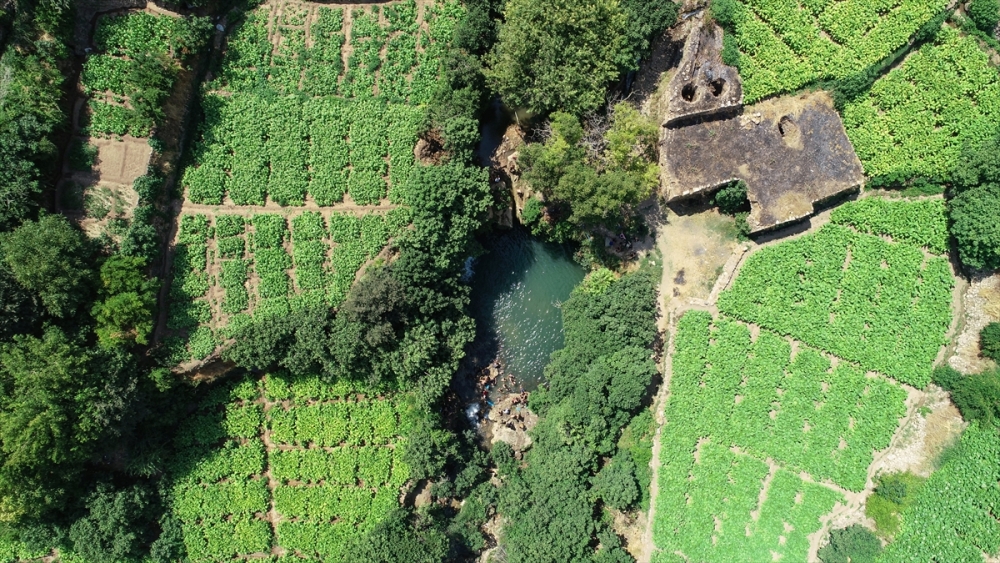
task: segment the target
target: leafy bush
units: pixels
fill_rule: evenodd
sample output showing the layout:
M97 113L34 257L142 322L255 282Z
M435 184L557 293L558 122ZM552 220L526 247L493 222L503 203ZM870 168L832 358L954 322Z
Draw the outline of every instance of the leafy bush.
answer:
M982 355L1000 363L1000 322L991 322L983 328L980 334L980 347Z
M595 492L608 506L620 510L625 510L633 506L639 498L639 490L636 479L636 466L628 452L620 452L609 463L600 470L594 478L593 484Z
M969 18L973 20L978 28L989 35L993 35L1000 20L1000 1L996 0L972 0L969 4L967 11Z
M1000 370L995 369L978 374L966 375L956 380L950 389L952 400L962 413L963 418L969 421L976 420L990 421L1000 416Z
M735 215L741 211L745 211L749 205L749 201L747 197L747 185L742 181L736 181L720 189L713 195L711 203L719 207L720 212L729 215Z
M939 386L945 390L950 390L954 388L957 383L963 376L963 374L946 364L935 368L932 374L932 382Z
M1000 184L984 184L963 191L949 202L949 213L951 221L951 232L956 241L959 257L963 265L970 268L988 270L1000 269Z
M819 550L818 557L824 563L874 563L882 550L882 545L878 538L869 530L857 523L845 528L831 530L829 543Z

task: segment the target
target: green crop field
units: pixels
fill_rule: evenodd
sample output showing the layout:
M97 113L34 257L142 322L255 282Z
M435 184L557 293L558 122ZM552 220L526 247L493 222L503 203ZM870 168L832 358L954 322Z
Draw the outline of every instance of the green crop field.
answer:
M947 561L957 563L978 563L983 561L983 555L1000 553L1000 525L996 517L1000 493L1000 464L996 463L1000 455L1000 437L994 423L979 424L974 422L963 434L959 446L949 454L943 466L930 477L920 491L913 505L903 512L901 533L887 547L879 561L883 563L922 561Z
M357 204L374 204L387 197L397 203L405 201L405 182L414 164L413 150L426 105L438 83L439 60L462 9L455 0L429 5L419 17L414 1L355 9L288 3L263 6L252 12L232 31L219 75L206 88L203 104L205 116L194 149L194 164L188 167L182 181L189 202L218 205L227 196L236 205L263 205L268 199L284 206L297 206L311 200L323 206L341 202L345 193ZM351 52L344 67L343 50Z
M920 27L945 8L946 2L939 0L750 0L734 1L728 15L719 19L735 33L733 39L739 50L739 66L746 102L753 103L767 97L796 90L816 80L841 78L860 72L878 63L895 50L905 45Z
M410 222L410 208L400 206L385 213L370 213L360 216L332 212L302 211L289 218L281 214L261 213L249 216L216 214L213 219L204 214L181 216L175 252L167 328L178 333L169 341L177 362L205 357L213 352L229 327L235 327L261 317L286 314L290 311L314 305L340 305L364 262L375 257L392 237L400 233Z
M829 358L802 345L792 358L790 342L764 329L754 341L749 329L741 323L722 318L709 325L710 317L706 313L692 312L687 314L681 324L671 383L671 426L690 426L695 436L708 436L722 444L732 444L763 459L769 457L795 471L805 471L818 480L827 479L849 490L859 491L864 488L873 451L886 447L899 419L904 413L905 390L881 377L869 378L855 366L842 362L834 368ZM691 421L676 418L690 412ZM850 426L850 419L864 423Z
M346 542L368 530L399 503L399 492L410 472L401 460L400 435L406 431L406 408L395 399L372 396L346 384L329 386L316 378L272 374L260 379L248 379L214 389L177 435L182 453L171 469L174 483L169 497L173 514L182 522L184 543L191 561L218 561L269 554L277 547L301 559L329 561L351 561L344 549Z
M148 137L162 113L161 107L181 68L181 60L190 52L198 50L204 43L210 26L206 21L188 20L167 16L152 15L144 12L134 12L118 16L106 16L99 19L94 37L96 52L88 56L83 66L81 81L84 92L90 97L89 108L91 113L87 130L93 135L132 135L138 137Z
M951 308L953 280L946 257L926 257L921 249L910 244L889 242L878 236L858 233L847 227L827 225L815 233L762 249L747 259L732 286L718 297L719 310L729 315L796 338L808 344L858 363L866 370L876 371L920 388L929 382L931 369L952 319Z
M661 453L669 456L660 469L660 490L654 528L654 540L658 550L653 556L654 563L697 561L725 563L739 561L772 561L775 556L790 561L805 561L808 550L808 535L820 529L819 517L830 511L836 502L844 502L841 494L826 487L804 481L795 474L784 469L777 469L771 475L765 462L707 441L692 454L692 446L664 448ZM669 505L685 507L681 510L670 510ZM767 495L764 503L760 502L762 491Z
M949 249L949 234L947 228L946 206L943 198L916 200L898 200L875 197L869 197L846 203L834 209L831 215L831 222L841 225L849 226L863 233L888 236L894 241L906 243L925 248L935 254L946 254Z
M847 133L868 176L888 182L903 181L916 176L947 182L957 166L962 148L974 146L993 135L1000 124L1000 77L989 61L990 56L980 48L976 39L961 35L957 30L945 26L934 40L908 56L904 62L877 81L868 93L848 103L842 112Z
M905 410L906 391L881 376L868 377L855 366L841 362L835 368L828 357L801 345L793 356L791 342L763 329L754 340L747 325L703 312L689 311L678 322L663 436L656 505L653 537L659 552L657 561L691 560L706 561L766 561L771 551L792 561L804 560L809 544L807 536L820 528L819 518L845 499L841 490L863 490L874 451L886 448ZM800 479L803 472L824 485Z

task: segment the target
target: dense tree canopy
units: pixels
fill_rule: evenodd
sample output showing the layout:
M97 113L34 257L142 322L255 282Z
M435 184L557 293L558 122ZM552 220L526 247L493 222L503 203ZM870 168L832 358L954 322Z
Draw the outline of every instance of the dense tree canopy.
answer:
M91 293L88 287L92 274L88 260L92 254L83 234L71 225L67 219L60 215L47 215L37 221L28 221L14 231L0 236L0 251L15 280L25 289L38 296L43 306L53 317L67 317L73 314Z
M532 112L544 113L560 109L579 116L597 109L604 103L606 87L618 74L617 60L624 45L626 17L616 0L507 0L504 11L504 19L494 51L490 54L487 75L491 85L509 106L527 109Z
M657 152L658 131L656 126L626 102L615 105L610 117L605 137L598 143L586 138L584 128L576 117L564 112L553 113L550 125L551 133L544 143L532 143L523 148L519 163L524 171L524 179L556 206L564 206L570 211L564 219L578 228L588 229L600 226L615 228L633 214L635 206L650 195L658 181Z
M542 417L532 435L534 442L525 457L526 465L522 470L501 443L494 450L502 482L497 509L507 522L502 543L511 562L629 562L634 560L621 548L617 537L601 520L597 498L611 507L626 508L639 499L634 465L628 453L615 451L620 432L640 407L656 369L650 349L655 335L655 286L658 273L648 265L640 271L609 282L602 273L598 283L583 283L562 306L567 346L555 353L546 371L550 391L540 389L531 395L531 407ZM601 456L611 456L613 461L602 469ZM601 542L602 550L595 551L595 539Z
M157 283L147 278L145 274L146 259L132 256L113 256L102 265L100 272L101 281L99 294L102 300L95 304L92 312L98 324L96 331L101 345L112 346L125 343L147 344L154 325L153 312L155 304Z
M957 242L959 257L964 265L971 268L992 270L1000 268L1000 184L991 183L969 188L959 193L949 204L951 223L951 232Z
M961 164L954 172L953 198L949 203L950 229L955 240L960 260L966 267L989 270L1000 269L1000 131L981 145L965 147Z

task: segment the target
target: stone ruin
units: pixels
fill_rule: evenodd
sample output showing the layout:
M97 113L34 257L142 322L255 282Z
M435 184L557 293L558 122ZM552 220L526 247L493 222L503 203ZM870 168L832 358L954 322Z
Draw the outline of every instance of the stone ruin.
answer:
M744 180L752 209L748 219L751 232L761 232L812 214L816 204L857 188L863 183L863 170L828 93L816 92L771 99L752 106L742 106L742 85L737 70L721 62L722 32L715 24L697 21L688 36L679 68L666 86L666 115L661 132L661 192L668 202L710 193L733 181Z
M690 33L685 43L681 62L677 71L668 85L667 100L667 117L664 125L674 124L686 119L737 110L742 106L742 85L737 70L722 63L721 57L722 41L722 30L717 26L701 25Z

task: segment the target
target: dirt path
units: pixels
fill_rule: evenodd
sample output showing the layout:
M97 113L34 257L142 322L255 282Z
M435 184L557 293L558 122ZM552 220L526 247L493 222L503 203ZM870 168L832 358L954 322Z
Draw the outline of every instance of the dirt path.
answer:
M691 309L709 310L715 315L713 295L717 295L719 278L731 277L746 250L745 246L738 244L735 237L735 227L733 219L720 215L714 210L680 207L666 210L665 219L656 229L656 245L663 261L662 276L658 292L659 328L667 344L661 369L663 380L653 405L657 427L653 441L651 467L650 504L645 527L637 553L633 553L639 563L649 563L655 548L653 535L658 487L662 431L665 421L665 404L669 394L674 348L674 328L677 318L685 311Z

